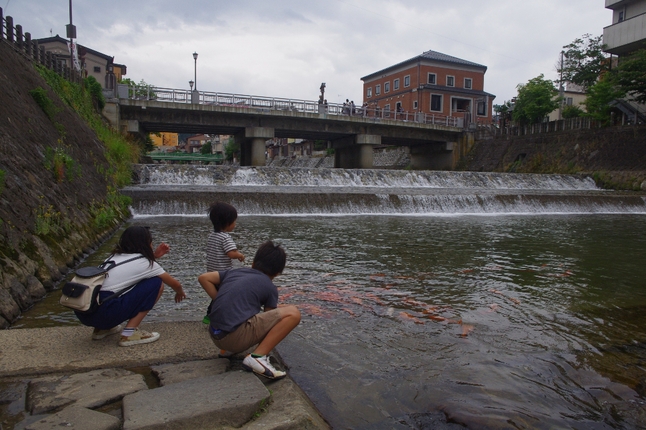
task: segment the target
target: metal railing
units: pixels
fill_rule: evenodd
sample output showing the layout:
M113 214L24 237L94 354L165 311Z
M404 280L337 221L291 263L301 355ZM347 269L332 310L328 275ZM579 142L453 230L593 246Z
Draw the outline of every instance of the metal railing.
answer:
M198 161L220 163L224 162L224 157L220 154L212 154L190 153L174 152L170 153L153 151L146 154L154 160L184 161Z
M269 112L293 112L364 118L376 121L387 120L441 125L453 127L462 127L463 119L450 116L417 112L394 111L386 109L364 106L357 106L353 108L347 105L334 103L322 104L317 101L225 93L166 88L153 86L144 87L119 85L126 88L118 90L119 97L138 100L153 100L163 102L194 104L231 107L241 109Z

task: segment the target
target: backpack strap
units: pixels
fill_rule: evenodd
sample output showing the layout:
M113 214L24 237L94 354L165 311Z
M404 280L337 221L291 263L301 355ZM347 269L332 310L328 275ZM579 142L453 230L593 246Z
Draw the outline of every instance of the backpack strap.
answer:
M108 271L114 268L123 264L125 264L138 259L145 258L143 255L140 255L124 261L117 263L116 263L112 260L108 260L114 256L114 254L112 254L109 258L97 267L104 268L107 272Z

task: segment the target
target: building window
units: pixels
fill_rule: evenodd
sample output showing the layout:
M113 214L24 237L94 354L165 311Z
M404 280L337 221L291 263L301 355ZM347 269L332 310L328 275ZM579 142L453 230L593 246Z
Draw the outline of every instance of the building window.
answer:
M431 111L440 112L442 111L442 95L433 94L432 96L431 94L431 105L430 109Z
M390 92L390 82L385 82L384 85L384 93L386 93Z
M400 81L399 79L395 79L393 82L393 90L398 90L400 87Z
M464 83L464 88L467 89L472 89L472 79L470 78L465 78Z
M94 66L94 69L93 69L95 73L100 73L101 71L101 70L100 66Z
M413 101L413 109L417 109L418 107L418 103L417 101Z
M406 87L410 86L410 75L408 75L404 77L404 87Z
M455 83L454 83L455 81L454 76L447 76L446 79L446 85L449 87L454 87Z
M566 100L566 105L568 106L572 106L573 104L573 98L571 97L567 97Z
M618 21L619 22L620 22L624 21L625 17L625 10L621 10L620 12L619 10Z
M373 97L372 96L372 87L368 87L370 88L367 88L367 98Z
M436 76L438 76L434 73L428 73L428 84L430 84L435 85L436 83Z
M485 102L481 101L480 100L477 104L477 115L482 116L486 116L486 106Z
M379 84L375 86L375 95L380 95L381 93L381 85Z

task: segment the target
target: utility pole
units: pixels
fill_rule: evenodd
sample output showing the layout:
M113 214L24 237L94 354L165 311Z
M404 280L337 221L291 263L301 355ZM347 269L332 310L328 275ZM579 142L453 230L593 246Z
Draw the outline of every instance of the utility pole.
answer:
M76 59L77 57L76 51L77 51L74 41L76 38L76 28L73 24L72 9L72 0L69 0L69 11L70 23L66 26L66 30L67 36L71 42L69 47L70 51L70 68L75 69L79 72L81 71Z
M560 120L562 119L563 101L564 92L563 81L563 59L564 53L565 52L561 51L560 62L560 68L559 89L559 108L558 119Z

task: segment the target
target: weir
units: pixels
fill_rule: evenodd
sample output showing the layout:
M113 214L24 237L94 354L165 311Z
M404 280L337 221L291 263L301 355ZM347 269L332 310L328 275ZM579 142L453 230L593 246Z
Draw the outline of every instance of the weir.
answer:
M135 216L166 215L204 215L210 203L216 200L222 200L232 203L241 215L351 215L374 214L429 215L602 213L646 214L646 200L644 196L600 190L590 177L571 175L509 174L501 173L351 169L298 169L288 168L176 165L139 165L136 169L136 180L134 185L123 189L123 193L133 198L132 209Z

